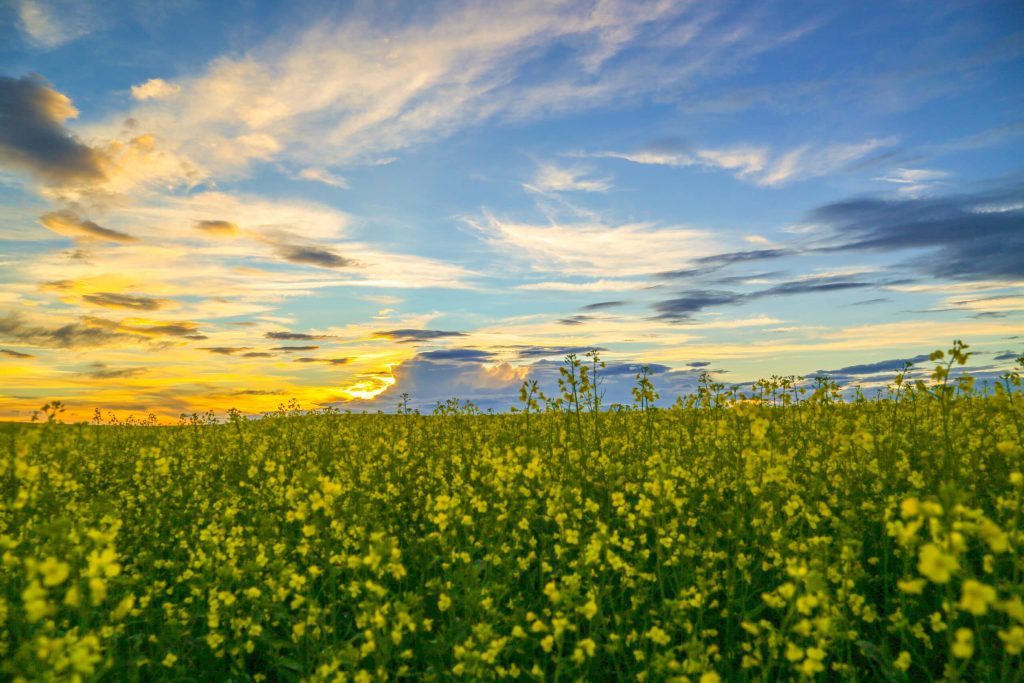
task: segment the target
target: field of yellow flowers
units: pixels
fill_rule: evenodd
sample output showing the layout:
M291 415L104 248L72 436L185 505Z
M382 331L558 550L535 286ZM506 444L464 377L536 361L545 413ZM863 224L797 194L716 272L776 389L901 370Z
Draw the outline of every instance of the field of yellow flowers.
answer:
M985 395L951 374L967 354L959 344L941 358L931 380L915 383L900 376L883 396L842 401L829 381L809 386L782 379L763 382L746 395L706 380L699 392L668 409L653 408L654 388L641 372L633 408L600 410L596 359L567 359L560 397L552 400L527 383L519 412L489 416L452 401L433 414L357 415L284 409L260 420L193 418L173 428L138 424L61 424L53 411L45 424L6 424L0 433L0 677L26 680L353 681L527 680L768 681L794 679L888 681L960 680L1020 681L1024 667L1023 527L1024 401L1015 372Z

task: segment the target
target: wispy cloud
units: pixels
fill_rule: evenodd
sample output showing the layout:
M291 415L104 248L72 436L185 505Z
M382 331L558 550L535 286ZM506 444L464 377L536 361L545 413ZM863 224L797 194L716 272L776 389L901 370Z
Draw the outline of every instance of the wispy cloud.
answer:
M879 149L891 146L896 141L892 138L873 138L857 143L844 143L808 144L774 153L766 146L742 146L727 148L690 149L684 146L661 143L631 152L604 151L584 154L591 157L616 158L640 164L680 167L698 166L732 171L737 179L768 187L778 187L794 181L825 176L844 171L848 165Z
M166 299L109 292L98 292L94 294L86 294L82 296L83 300L94 305L107 308L124 309L143 311L154 311L166 307L170 301Z
M611 189L612 183L610 178L590 178L591 169L576 167L562 167L552 164L541 164L537 171L534 180L530 183L524 183L523 188L530 192L544 193L578 191L587 192L605 192Z
M925 169L897 168L888 175L875 178L877 180L897 185L896 192L909 197L917 197L931 190L950 174L944 171Z
M535 268L560 272L564 275L609 276L609 278L640 275L666 269L716 251L714 237L706 231L679 227L660 227L650 223L630 223L611 225L594 222L581 222L536 224L508 221L488 213L479 218L466 218L465 222L483 239L505 252L532 262Z
M129 243L139 241L134 237L125 233L103 227L92 221L83 219L70 210L62 210L43 214L39 219L40 223L49 230L66 237L90 239L118 243Z

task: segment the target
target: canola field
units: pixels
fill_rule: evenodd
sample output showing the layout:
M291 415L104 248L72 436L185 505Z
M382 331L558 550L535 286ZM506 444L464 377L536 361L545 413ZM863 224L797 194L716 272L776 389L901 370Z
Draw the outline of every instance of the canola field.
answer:
M836 385L773 379L744 393L709 381L670 409L654 408L655 389L641 372L632 407L608 411L600 403L598 359L567 359L560 397L545 397L527 383L517 412L490 416L453 401L432 414L360 415L286 409L258 420L194 417L170 428L141 424L60 424L58 406L39 424L0 425L0 677L17 680L144 681L446 681L450 680L599 681L951 680L1020 681L1024 675L1024 523L1024 399L1014 372L985 392L951 375L967 353L957 344L924 382L901 376L881 395L841 401Z

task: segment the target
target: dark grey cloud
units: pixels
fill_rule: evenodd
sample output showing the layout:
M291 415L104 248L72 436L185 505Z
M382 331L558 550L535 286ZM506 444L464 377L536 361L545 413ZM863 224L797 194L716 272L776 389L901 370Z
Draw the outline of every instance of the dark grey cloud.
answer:
M227 395L234 396L269 396L284 395L284 390L267 390L248 389L244 390L237 390Z
M705 361L697 361L693 362L687 363L687 366L693 368L702 368L710 366L713 363Z
M356 261L342 256L328 249L315 246L280 243L275 245L276 254L285 260L296 264L309 265L326 268L344 268L359 265Z
M832 370L819 370L811 375L827 375L835 377L848 377L864 375L869 375L888 372L893 373L903 369L906 363L918 364L928 361L929 355L923 354L911 358L891 359L870 363L852 365Z
M194 223L195 228L205 233L217 236L231 236L236 234L240 231L238 225L232 222L224 220L199 220Z
M422 342L445 338L466 336L464 332L439 330L406 328L374 332L373 336L377 338L387 339L404 343Z
M657 302L653 306L657 313L655 318L675 322L681 322L689 320L692 315L710 307L739 303L745 299L746 295L733 292L716 290L691 290L673 298Z
M302 357L301 357L293 359L293 362L306 363L322 363L332 365L344 365L350 362L350 359L345 357L335 358Z
M328 338L326 335L315 335L304 333L300 333L286 331L282 332L268 332L263 336L268 339L283 341L291 341L312 340Z
M268 358L273 357L274 354L267 352L248 352L242 354L242 357L249 358Z
M1024 274L1024 199L1024 185L977 193L910 199L855 198L818 207L809 214L808 221L826 227L834 243L818 249L829 252L866 251L891 252L899 250L929 249L927 256L914 256L905 264L917 271L936 278L961 280L982 279L1020 279Z
M76 183L97 183L105 180L103 155L79 140L64 127L65 120L76 116L77 112L67 97L54 89L41 77L33 75L19 78L0 76L0 163L29 171L49 183L60 185Z
M224 355L233 355L236 353L248 350L250 347L230 347L218 346L216 347L198 347L202 350L205 350L213 354Z
M289 353L292 352L317 350L321 347L317 345L300 345L296 346L280 346L271 348L271 351L277 351Z
M42 214L39 219L41 224L48 229L56 233L67 237L91 239L117 243L129 243L138 242L137 238L128 234L103 227L92 221L83 219L74 212L69 210L61 210Z
M812 277L788 281L765 289L747 293L741 293L723 290L692 290L683 292L673 298L657 302L652 306L657 313L655 319L673 322L689 322L693 315L705 309L718 306L740 304L747 301L778 296L786 296L868 288L880 284L836 276L825 277ZM894 284L901 281L886 280L885 284Z
M871 305L883 303L891 301L891 299L887 297L879 297L866 300L855 302L849 305L852 306L858 306Z
M12 358L33 358L34 355L13 350L5 349L0 349L0 354L5 355Z
M493 358L494 354L490 352L479 349L453 348L424 352L420 353L418 357L432 361L455 361L459 362L466 361L485 361Z
M147 368L142 367L120 368L112 368L101 362L95 362L89 365L90 369L82 373L80 373L93 379L103 379L126 378L134 377L147 372Z
M610 308L625 306L629 302L623 301L602 301L586 305L581 308L581 310L588 311L593 311L604 310Z
M98 292L100 293L83 295L83 300L96 305L111 308L150 311L157 310L164 307L169 302L165 299L108 292Z
M517 346L513 347L516 351L518 358L522 359L556 357L563 357L570 354L582 355L590 351L606 351L607 349L603 347L579 346Z
M995 356L994 360L999 361L1014 360L1023 354L1015 352L1009 351Z
M595 318L593 316L583 315L575 315L560 319L556 323L564 325L580 325Z
M105 346L114 343L132 339L131 335L106 326L100 326L89 324L90 319L83 319L84 322L75 322L55 327L47 327L28 323L19 314L11 313L0 317L0 340L32 346L55 348L77 348Z
M695 259L692 267L684 269L660 272L657 276L664 279L675 279L692 278L706 276L717 271L736 264L741 264L781 258L799 253L795 250L790 248L773 248L769 249L748 250L723 253Z
M866 282L835 277L826 277L822 278L811 278L786 282L748 295L751 298L756 298L776 296L837 291L870 287L875 285Z

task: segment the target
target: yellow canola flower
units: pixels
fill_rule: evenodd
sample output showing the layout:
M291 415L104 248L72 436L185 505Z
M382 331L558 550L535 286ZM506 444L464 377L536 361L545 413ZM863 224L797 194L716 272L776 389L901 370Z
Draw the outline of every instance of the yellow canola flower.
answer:
M47 587L53 587L62 584L68 577L70 573L70 565L53 557L48 557L39 564L38 569L43 578L43 585Z
M893 663L894 667L899 670L904 672L908 670L912 661L911 656L907 651L901 651Z
M955 638L952 647L952 653L954 657L962 659L967 659L973 656L974 651L973 636L971 629L965 628L959 628L955 633Z
M949 582L953 572L959 569L959 563L955 557L944 552L940 547L932 542L921 547L917 566L919 573L934 583L941 584Z
M961 609L969 612L976 616L984 615L988 610L989 605L995 602L997 597L996 590L991 586L979 582L973 579L966 579L962 586L962 596L958 606Z
M999 630L997 634L1000 640L1004 643L1007 654L1012 655L1019 655L1024 649L1024 627L1018 626L1014 626L1007 630Z

